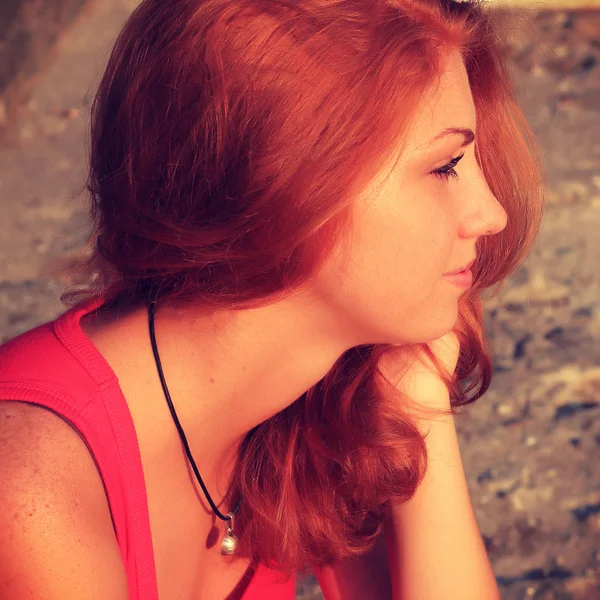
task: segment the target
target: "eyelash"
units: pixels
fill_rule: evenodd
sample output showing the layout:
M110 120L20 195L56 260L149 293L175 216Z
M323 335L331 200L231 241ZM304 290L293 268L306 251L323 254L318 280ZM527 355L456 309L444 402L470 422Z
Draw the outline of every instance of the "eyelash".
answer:
M458 179L458 173L453 169L464 156L464 152L457 157L453 159L447 164L440 168L433 171L432 174L442 179L448 180L451 178Z

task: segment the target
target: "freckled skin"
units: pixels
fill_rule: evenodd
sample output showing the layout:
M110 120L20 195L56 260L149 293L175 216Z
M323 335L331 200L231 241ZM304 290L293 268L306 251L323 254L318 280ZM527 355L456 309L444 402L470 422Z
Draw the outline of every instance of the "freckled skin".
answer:
M453 327L457 317L457 300L463 290L443 279L442 275L463 265L476 255L475 244L479 236L496 234L506 226L506 213L491 192L475 159L473 143L462 149L463 135L453 134L431 143L432 138L449 127L463 127L476 131L476 114L465 67L459 54L453 53L447 57L446 69L439 84L422 102L407 137L407 147L388 179L384 181L388 168L378 176L356 202L350 266L345 277L340 282L339 267L333 263L323 271L317 290L351 323L354 330L364 335L365 343L416 343L436 339ZM430 173L443 166L463 152L464 156L454 169L460 177L447 180Z

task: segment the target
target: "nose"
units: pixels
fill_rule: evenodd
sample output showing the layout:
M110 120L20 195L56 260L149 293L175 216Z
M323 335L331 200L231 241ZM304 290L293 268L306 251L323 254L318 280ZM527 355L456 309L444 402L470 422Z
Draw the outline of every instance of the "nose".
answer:
M507 226L507 213L489 187L480 170L478 176L472 188L466 194L465 210L460 225L459 236L466 238L470 238L488 235L494 235L502 231Z

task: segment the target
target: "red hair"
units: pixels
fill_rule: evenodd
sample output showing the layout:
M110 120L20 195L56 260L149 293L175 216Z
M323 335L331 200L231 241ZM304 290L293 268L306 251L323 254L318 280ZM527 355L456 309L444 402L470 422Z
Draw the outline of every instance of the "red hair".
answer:
M117 40L93 105L89 188L95 244L85 266L95 275L87 286L62 295L66 303L102 295L108 304L145 302L156 295L174 302L189 300L214 308L243 309L271 303L310 279L345 235L351 202L398 148L419 100L440 77L443 55L450 49L461 51L470 79L478 118L476 156L490 187L508 214L508 225L500 234L480 239L474 286L461 300L456 328L461 344L457 381L445 376L454 407L474 401L488 389L492 371L483 330L480 291L501 283L524 259L540 226L542 203L540 166L530 131L515 100L493 16L478 3L447 0L144 0L131 16ZM423 438L376 366L391 345L367 345L345 351L325 377L284 410L248 432L240 450L230 500L245 495L239 521L241 553L288 573L301 572L370 550L381 529L383 509L390 501L409 501L425 473L426 455Z

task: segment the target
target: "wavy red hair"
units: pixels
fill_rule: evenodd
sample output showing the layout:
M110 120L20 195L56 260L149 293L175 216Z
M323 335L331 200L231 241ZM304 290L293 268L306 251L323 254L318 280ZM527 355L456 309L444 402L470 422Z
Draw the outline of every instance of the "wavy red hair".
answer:
M93 275L88 284L62 294L66 304L101 295L108 304L141 303L156 295L177 303L192 299L210 308L244 309L272 302L310 280L345 235L352 201L399 147L419 100L438 79L445 51L460 50L470 78L478 121L476 156L490 187L508 214L508 226L498 235L480 239L474 286L461 300L456 330L462 342L456 381L445 375L454 407L474 401L489 387L492 371L482 324L481 291L500 284L524 259L540 226L542 203L540 166L532 135L515 100L494 14L477 2L442 0L144 0L131 16L117 39L93 105L89 180L94 245L83 266ZM241 447L231 499L241 492L245 498L237 525L241 532L241 552L289 574L368 551L382 527L382 510L389 502L410 500L426 470L425 442L377 366L390 345L368 345L346 351L323 379L287 408L250 431Z

